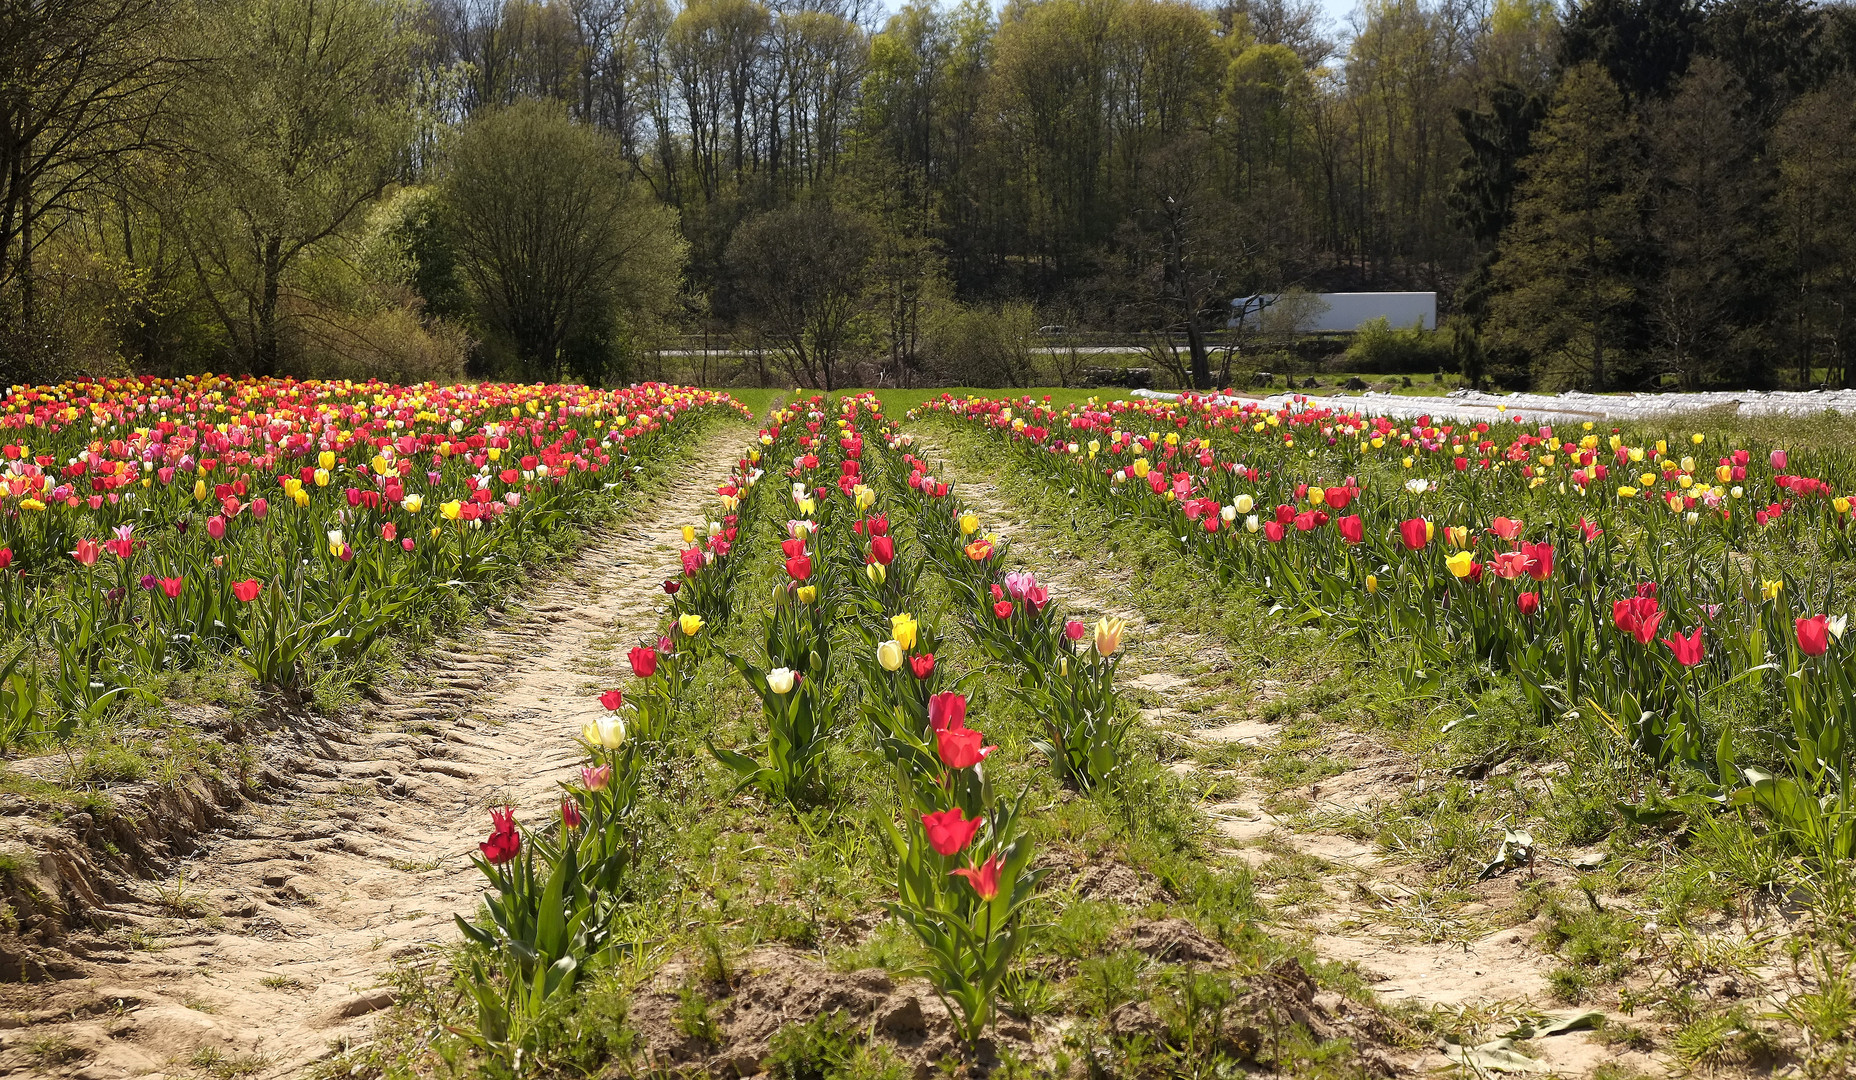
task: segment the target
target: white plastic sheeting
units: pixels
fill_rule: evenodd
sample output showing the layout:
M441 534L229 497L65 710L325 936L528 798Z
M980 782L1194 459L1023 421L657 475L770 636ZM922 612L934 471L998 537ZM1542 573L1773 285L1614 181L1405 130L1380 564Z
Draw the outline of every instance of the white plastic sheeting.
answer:
M1312 408L1331 408L1402 419L1427 416L1461 422L1508 420L1513 417L1552 423L1598 420L1635 420L1712 410L1731 410L1741 416L1804 416L1825 412L1856 413L1856 390L1639 394L1615 396L1570 392L1554 395L1519 393L1500 395L1460 389L1438 399L1371 393L1355 396L1316 396L1288 393L1259 397L1238 396L1214 398L1221 403L1252 401L1273 412L1295 399ZM1134 390L1129 396L1162 400L1178 400L1179 394Z

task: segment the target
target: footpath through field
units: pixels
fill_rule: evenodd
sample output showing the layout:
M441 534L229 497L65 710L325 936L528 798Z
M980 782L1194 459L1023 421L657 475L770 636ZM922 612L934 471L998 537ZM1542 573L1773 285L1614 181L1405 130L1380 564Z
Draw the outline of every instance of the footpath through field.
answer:
M1173 773L1211 793L1203 799L1213 858L1242 860L1255 872L1258 898L1274 912L1273 932L1302 939L1324 960L1354 964L1383 1003L1426 1009L1509 1012L1554 1009L1546 978L1555 961L1535 950L1519 928L1488 929L1480 916L1514 902L1515 881L1492 882L1465 905L1436 898L1412 869L1395 865L1355 835L1328 825L1394 802L1414 785L1437 784L1445 778L1367 732L1325 729L1316 736L1325 766L1314 781L1284 788L1260 774L1274 754L1294 754L1317 716L1284 714L1278 706L1295 691L1237 654L1267 650L1262 630L1242 641L1171 626L1169 612L1142 608L1133 568L1109 552L1086 550L1086 537L1070 535L1070 524L1018 502L1010 479L962 465L959 435L945 448L923 442L918 431L916 447L992 530L1009 541L1072 610L1127 619L1130 641L1123 684L1165 746ZM1577 1032L1537 1042L1538 1067L1563 1075L1583 1075L1607 1061L1658 1070L1650 1056L1605 1047ZM1405 1063L1423 1072L1452 1063L1434 1050ZM1266 804L1305 807L1296 813L1272 813Z
M300 782L209 838L169 882L141 882L146 904L120 906L106 914L140 930L132 949L100 943L89 951L93 978L53 984L44 1011L72 1013L68 1023L34 1025L35 1039L63 1039L92 1058L80 1075L89 1080L200 1070L225 1075L286 1076L367 1036L376 1012L393 1003L384 981L395 965L457 938L452 913L472 914L483 883L466 859L487 828L487 809L508 802L524 821L546 820L559 804L558 787L582 757L573 741L582 724L603 712L596 693L622 666L626 645L655 630L664 597L659 584L678 571L679 531L726 480L742 440L737 427L713 430L665 488L482 631L429 651L412 676L366 705L367 732L293 765ZM176 909L197 911L198 918L175 918Z

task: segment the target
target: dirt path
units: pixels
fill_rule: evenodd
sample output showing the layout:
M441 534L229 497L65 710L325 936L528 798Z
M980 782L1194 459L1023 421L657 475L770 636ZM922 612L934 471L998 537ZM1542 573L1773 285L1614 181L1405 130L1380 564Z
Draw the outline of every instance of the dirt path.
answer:
M167 1073L285 1076L367 1037L374 1013L392 1002L382 980L395 962L457 938L451 915L474 910L483 880L466 859L488 830L488 808L509 802L523 822L540 823L558 807L557 787L579 759L572 742L582 723L601 712L596 694L617 682L625 647L653 631L664 599L658 584L676 571L680 526L691 523L725 478L741 442L736 428L713 431L672 482L624 523L484 630L430 651L417 675L362 709L368 730L334 749L337 757L297 761L300 784L208 840L168 881L141 883L142 903L106 913L134 930L89 943L91 978L52 984L38 1017L71 1014L75 1020L0 1032L0 1071L55 1069L89 1080Z
M1476 884L1468 899L1441 896L1422 862L1389 859L1378 847L1325 823L1394 802L1416 784L1438 785L1447 778L1367 733L1321 728L1319 752L1339 767L1321 779L1286 788L1258 774L1284 743L1286 726L1319 722L1315 714L1283 715L1278 705L1291 689L1241 661L1218 635L1181 633L1135 604L1130 568L1114 558L1064 545L1065 531L1038 533L1048 521L1018 504L997 482L955 465L943 449L917 436L916 448L979 514L983 527L1007 539L1070 613L1091 620L1105 613L1128 620L1130 645L1119 682L1148 725L1171 742L1171 771L1209 791L1201 802L1221 857L1239 859L1253 867L1260 898L1275 912L1276 932L1299 936L1325 959L1353 964L1384 1003L1506 1016L1568 1008L1550 998L1547 975L1559 962L1531 946L1532 928L1504 924L1518 886L1510 877ZM1652 1060L1599 1045L1580 1032L1532 1043L1528 1053L1558 1075L1581 1076L1607 1061L1651 1069ZM1450 1063L1433 1052L1409 1063L1423 1071Z

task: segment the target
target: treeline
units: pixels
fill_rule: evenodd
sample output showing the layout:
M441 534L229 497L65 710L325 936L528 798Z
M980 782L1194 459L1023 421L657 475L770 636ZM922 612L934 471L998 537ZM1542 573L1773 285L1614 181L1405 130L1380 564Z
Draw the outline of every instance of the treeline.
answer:
M1338 34L1306 0L1074 0L905 6L889 15L850 0L191 0L38 0L0 13L0 357L10 381L107 368L621 380L656 366L672 334L698 334L752 357L721 376L835 386L861 381L1007 383L1074 375L1075 357L1031 370L1041 324L1143 335L1175 381L1206 385L1273 362L1255 352L1294 337L1289 309L1246 321L1238 356L1219 338L1236 296L1348 289L1437 289L1449 314L1445 331L1410 354L1479 382L1563 388L1849 383L1856 325L1856 8L1788 0L1590 0L1559 11L1547 0L1373 0Z

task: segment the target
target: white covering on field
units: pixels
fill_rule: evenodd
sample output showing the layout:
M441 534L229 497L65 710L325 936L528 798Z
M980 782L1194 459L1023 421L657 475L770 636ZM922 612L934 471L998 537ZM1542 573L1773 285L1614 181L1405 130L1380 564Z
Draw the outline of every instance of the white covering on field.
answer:
M1290 392L1263 397L1239 396L1213 398L1222 403L1253 401L1272 411L1294 401L1311 408L1331 408L1402 419L1424 416L1461 422L1506 420L1513 417L1549 422L1600 420L1641 420L1655 417L1717 410L1730 411L1740 416L1806 416L1825 412L1856 413L1856 390L1711 392L1598 395L1575 391L1552 395L1525 393L1497 394L1459 389L1443 397L1415 397L1376 393L1353 396L1314 396ZM1178 394L1136 390L1129 396L1176 401Z

